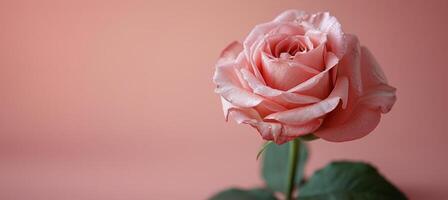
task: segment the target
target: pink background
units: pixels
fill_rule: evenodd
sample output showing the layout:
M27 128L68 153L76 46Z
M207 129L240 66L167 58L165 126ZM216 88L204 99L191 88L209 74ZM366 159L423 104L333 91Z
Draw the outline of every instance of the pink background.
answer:
M369 47L382 65L392 85L398 88L398 101L391 113L384 116L378 128L370 135L361 140L345 143L313 142L311 163L306 170L310 173L333 159L351 159L368 161L378 166L383 173L413 199L448 199L448 161L447 80L448 68L446 60L448 55L447 1L356 1L279 0L171 1L35 1L1 0L0 8L0 199L8 200L141 199L204 199L217 191L230 186L252 187L262 184L255 156L262 141L253 129L224 121L218 96L213 93L214 86L211 81L214 64L221 49L231 41L244 38L254 25L271 19L283 10L293 8L314 12L327 10L339 18L346 32L357 34L363 44Z

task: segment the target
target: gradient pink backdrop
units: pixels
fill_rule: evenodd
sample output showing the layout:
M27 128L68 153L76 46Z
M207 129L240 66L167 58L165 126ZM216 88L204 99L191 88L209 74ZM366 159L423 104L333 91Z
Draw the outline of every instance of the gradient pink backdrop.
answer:
M215 62L222 48L233 40L242 39L254 25L271 19L285 9L295 8L313 12L327 10L339 18L345 31L359 35L362 43L370 48L382 65L392 85L398 88L398 101L391 113L384 116L378 128L370 135L361 140L345 143L312 142L312 159L307 169L308 174L334 159L352 159L370 161L413 199L448 199L447 121L448 53L447 1L359 1L275 0L176 1L37 1L1 0L0 8L0 199L8 200L149 199L204 199L217 191L230 186L250 187L262 184L255 156L262 141L252 128L224 122L219 99L213 92L214 86L211 81Z

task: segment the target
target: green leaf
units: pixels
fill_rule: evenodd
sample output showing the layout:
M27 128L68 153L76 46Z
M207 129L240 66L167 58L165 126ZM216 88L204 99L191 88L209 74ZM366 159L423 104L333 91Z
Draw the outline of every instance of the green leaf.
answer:
M320 138L315 135L311 133L300 137L301 140L307 141L311 141L319 139Z
M226 190L219 193L210 198L209 200L276 200L276 199L273 193L269 190L261 188L246 190L236 188L233 188Z
M299 191L299 200L380 200L407 200L406 196L402 193L394 186L378 173L376 169L370 165L365 163L359 162L340 161L331 163L324 168L316 172L311 178Z
M257 154L256 159L257 160L258 160L260 156L266 149L269 145L273 143L272 141L267 141L269 142L264 143L262 147Z
M284 193L287 189L288 171L288 163L289 149L290 142L282 145L272 144L265 150L262 168L262 175L267 185L270 189ZM295 180L295 184L299 185L303 178L304 174L304 169L305 165L308 155L308 151L305 143L300 141L299 144L299 155L296 174Z

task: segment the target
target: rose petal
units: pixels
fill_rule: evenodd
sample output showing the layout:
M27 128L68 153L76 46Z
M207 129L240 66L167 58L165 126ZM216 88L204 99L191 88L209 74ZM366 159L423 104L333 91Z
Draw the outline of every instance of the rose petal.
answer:
M309 30L307 30L305 34L306 37L310 38L310 39L315 46L316 47L327 42L327 33L321 32L317 30L311 29Z
M288 36L284 34L277 34L275 35L267 35L264 39L262 44L263 48L263 52L267 54L268 55L274 55L275 53L274 51L278 43L283 40Z
M325 45L323 44L315 48L310 51L303 54L296 54L294 57L294 61L295 61L314 68L315 69L319 71L323 71L325 68L324 61Z
M274 140L281 135L282 125L278 123L264 122L261 117L255 109L251 108L240 108L235 106L223 98L221 98L226 119L231 118L236 122L240 124L242 123L251 125L252 127L256 128L262 137L267 140Z
M222 96L228 101L237 106L242 107L253 107L259 104L263 101L263 98L248 91L244 89L239 81L232 63L228 63L217 66L216 68L213 80L217 87L214 91Z
M235 60L240 53L243 49L243 47L240 42L236 41L235 41L231 43L222 51L217 63L222 63L227 61L231 61Z
M250 125L258 130L263 139L267 140L271 140L278 144L282 144L287 142L299 136L307 134L314 131L319 127L323 120L315 120L303 125L298 126L290 125L282 125L281 123L250 120L246 120L244 123L250 124Z
M308 104L319 102L321 99L312 96L302 95L294 93L290 93L272 88L262 84L259 80L255 78L253 74L246 69L241 69L241 73L243 78L248 84L255 94L258 94L262 96L272 100L282 105L287 107L291 107Z
M307 15L307 13L303 11L296 10L290 9L292 10L287 10L278 15L274 20L274 21L279 22L290 22L294 21L299 18L301 18L306 15Z
M278 144L282 144L295 138L296 137L312 132L318 128L322 122L322 120L315 120L306 124L298 126L292 125L283 125L279 123L273 122L266 122L262 120L262 119L256 110L252 108L241 108L237 107L229 102L223 98L221 98L226 119L230 118L239 123L248 124L257 129L257 130L264 140L272 140Z
M382 84L372 89L365 91L364 96L360 97L359 102L365 105L365 106L375 110L381 110L382 113L386 113L390 111L396 100L396 96L395 93L396 89L388 85Z
M281 137L277 138L277 141L274 141L278 144L282 144L301 136L311 133L318 129L321 125L323 120L321 119L316 119L305 124L296 126L297 125L283 125L283 127Z
M243 46L246 52L245 52L247 57L250 57L250 53L249 51L256 42L264 38L266 34L267 33L277 26L278 26L278 23L272 22L268 22L266 23L260 24L255 26L246 38L244 42L243 41Z
M215 92L221 95L228 101L237 106L242 107L252 107L260 104L264 99L260 97L243 89L243 86L235 70L235 65L237 64L235 61L235 56L240 52L236 52L241 49L241 43L233 42L223 50L220 57L216 67L215 73L213 77L213 82L217 85Z
M339 97L341 100L342 104L342 108L345 109L347 106L349 96L348 98L348 96L349 82L347 77L342 76L337 79L334 87L328 98Z
M285 140L282 136L283 126L279 123L268 122L264 122L256 110L251 108L242 108L236 107L232 104L223 98L221 98L226 119L231 118L235 121L240 124L248 124L257 129L257 130L264 140L272 140L276 142Z
M337 19L333 16L332 16L327 12L322 12L324 13L319 13L311 15L307 15L303 21L312 25L316 29L320 30L322 32L327 33L328 41L327 46L329 51L334 52L337 57L341 59L345 53L346 43L344 38L344 34L342 30L341 25Z
M305 35L306 31L306 29L302 26L296 23L292 22L278 22L276 27L270 30L266 35L275 35L282 34L290 36L301 36ZM276 23L275 21L271 23Z
M261 72L260 66L262 65L262 59L261 54L263 50L263 46L266 46L266 42L269 37L278 35L282 36L301 35L305 33L304 29L296 24L288 23L278 23L273 21L267 23L256 26L246 39L244 43L245 54L248 59L254 74L261 82L266 83L265 79ZM275 51L274 48L270 50ZM278 55L274 56L278 58ZM288 39L288 37L285 38Z
M241 66L236 66L240 63L235 62L230 55L234 57L235 53L230 53L237 49L235 43L232 43L229 47L225 49L223 53L222 53L225 57L218 59L221 60L217 64L213 80L217 87L214 91L219 94L229 102L233 104L238 107L249 108L257 106L261 104L266 108L274 112L283 110L287 109L282 106L249 91L244 87L243 82L239 75L239 70L236 68L244 68Z
M274 113L264 118L267 120L271 119L287 124L300 125L308 122L311 120L321 117L335 109L339 102L341 98L333 97L311 105L309 106L301 107L281 112Z
M228 121L229 117L232 112L236 112L237 113L233 114L232 119L238 123L243 123L249 120L261 121L262 120L258 113L257 113L255 109L249 108L241 108L234 105L222 97L221 96L221 100L224 114L226 121Z
M370 70L370 72L368 73L363 73L364 85L365 83L366 87L372 86L380 84L387 84L387 78L374 57L370 51L370 50L365 47L361 47L361 55L362 57L361 61L361 65L364 66Z
M282 125L278 123L274 123L268 122L259 121L254 123L249 123L252 127L256 128L264 140L271 140L275 141L281 136L282 132Z
M266 34L274 28L278 26L278 23L274 22L268 22L266 23L257 25L254 28L248 35L243 43L244 52L248 60L254 74L261 82L265 83L264 79L260 72L259 66L261 62L260 51L261 53L262 48L261 48L264 43L264 39L266 36Z
M382 115L378 112L362 106L357 106L350 110L351 114L350 117L343 121L342 120L338 120L336 115L332 116L331 122L327 117L324 123L314 134L319 137L325 140L335 142L341 142L354 140L363 137L375 129L379 122Z
M335 89L331 93L328 98L314 104L306 106L275 113L271 114L264 118L266 120L274 120L286 124L299 125L307 123L311 121L322 117L335 109L341 100L345 102L347 101L348 80L345 78L340 78L336 83Z
M262 73L265 81L267 85L273 88L281 90L287 90L309 79L320 72L315 69L297 62L287 60L277 59L272 59L264 54L262 56L263 65L262 63Z
M346 109L338 108L327 116L322 126L314 134L328 141L340 142L352 140L360 138L368 134L378 125L382 113L388 112L395 102L395 89L387 84L387 81L379 66L376 62L374 58L367 49L363 48L362 52L356 36L347 35L348 51L346 55L341 61L339 65L338 78L344 76L349 78L349 97Z
M292 92L307 95L314 96L318 98L324 98L329 94L330 88L330 82L329 71L338 64L339 60L333 53L329 52L327 52L325 60L326 65L325 63L326 68L325 70L303 82L288 90L288 92Z
M312 42L311 42L309 38L301 35L296 35L292 36L287 36L277 43L275 45L269 44L270 46L274 46L274 50L272 56L276 58L279 58L282 53L286 53L290 56L292 57L297 54L301 54L301 55L305 54L309 51L313 50L314 47ZM300 47L306 51L303 52L300 51ZM323 56L319 59L323 61Z

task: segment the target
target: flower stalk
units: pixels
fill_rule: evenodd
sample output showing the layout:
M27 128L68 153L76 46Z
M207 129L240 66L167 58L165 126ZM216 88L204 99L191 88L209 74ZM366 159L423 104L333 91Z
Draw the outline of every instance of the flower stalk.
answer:
M292 200L293 198L293 194L295 185L294 185L297 168L297 164L299 153L299 146L300 144L299 139L295 139L291 141L290 142L289 157L288 170L288 174L287 191L285 192L286 196L286 200Z

